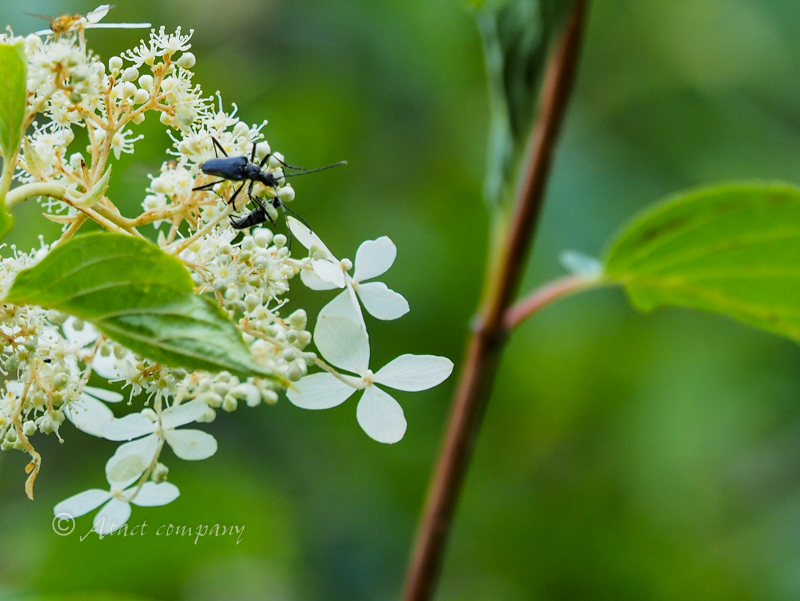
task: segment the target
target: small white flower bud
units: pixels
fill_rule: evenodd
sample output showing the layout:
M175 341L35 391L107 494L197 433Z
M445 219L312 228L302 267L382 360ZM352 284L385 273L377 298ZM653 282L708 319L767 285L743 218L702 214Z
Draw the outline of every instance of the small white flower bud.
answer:
M291 381L295 382L299 380L304 377L307 373L307 367L305 363L302 359L297 359L290 364L286 372L286 378Z
M302 349L306 347L311 341L312 337L311 333L307 331L298 332L297 343L297 347Z
M121 92L123 100L131 97L136 93L137 89L136 85L130 82L126 82L122 84Z
M67 384L69 380L69 376L64 372L56 374L53 378L53 385L58 388L62 388Z
M256 156L261 160L270 153L270 145L265 141L256 144Z
M248 311L252 311L261 304L261 299L257 296L253 294L248 294L245 298L244 302L246 307Z
M29 53L30 51L40 48L43 44L42 40L39 35L31 34L25 38L26 47Z
M139 77L139 73L136 67L132 66L124 70L121 77L122 81L131 82L135 80Z
M191 69L195 65L196 61L195 55L190 52L184 52L180 58L175 62L179 67L183 69Z
M197 422L202 423L209 423L214 421L216 417L216 411L210 407L208 407L205 413L196 420Z
M166 481L168 476L169 471L168 467L158 461L151 475L152 481L156 483L161 483Z
M199 398L205 402L210 407L220 407L223 401L222 397L218 394L214 392L209 392L202 394Z
M218 381L213 384L212 390L219 395L223 396L229 392L230 388L228 383L224 381Z
M246 134L250 131L250 127L245 123L241 121L238 121L233 128L233 132L236 137L244 136Z
M316 353L310 352L306 352L304 353L303 354L303 359L305 362L307 366L309 366L314 365L317 359L317 357Z
M27 437L29 437L36 433L37 429L36 425L34 421L29 420L24 422L22 426L23 434Z
M73 153L69 158L69 163L73 170L77 171L81 170L82 166L83 158L80 153Z
M149 100L150 96L149 92L144 89L140 88L136 90L134 95L133 100L135 104L143 104Z
M269 229L263 228L259 228L255 230L253 237L256 243L259 247L264 248L268 247L272 241L273 237L273 233Z
M220 244L219 249L220 253L227 255L231 253L233 249L232 245L228 242L222 242L224 243Z
M221 292L228 289L228 283L224 279L218 278L213 281L212 286L216 291Z
M271 390L262 390L262 397L265 403L269 405L273 405L277 403L278 399L278 395L275 391Z
M341 261L342 268L346 271L350 271L353 267L353 263L348 259L346 258Z
M281 161L285 162L282 153L276 152L270 157L269 166L273 169L281 169L282 165ZM282 175L282 170L281 173Z
M229 394L225 396L222 405L222 409L227 412L235 411L238 407L238 402L236 398Z
M288 184L279 189L278 193L278 197L282 202L287 203L292 202L295 198L295 192L291 186Z
M298 309L288 316L287 320L295 329L300 330L304 330L307 325L307 315L306 311L302 309Z
M116 56L109 59L109 69L112 71L121 69L123 65L123 62L121 58Z
M170 126L174 125L174 117L170 115L166 112L161 112L160 118L160 122L165 125Z
M285 246L287 242L287 240L286 236L282 234L277 234L279 235L274 236L273 241L274 245L279 249Z
M146 74L141 76L138 80L138 83L141 88L149 92L153 90L154 80L151 75Z
M241 249L247 251L253 251L256 247L256 242L252 236L247 236L242 239L241 245Z
M145 113L141 113L137 115L131 120L136 124L141 124L145 119Z

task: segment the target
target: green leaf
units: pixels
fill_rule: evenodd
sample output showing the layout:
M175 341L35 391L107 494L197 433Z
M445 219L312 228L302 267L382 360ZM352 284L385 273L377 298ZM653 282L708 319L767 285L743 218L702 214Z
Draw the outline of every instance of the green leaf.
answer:
M514 186L519 160L525 150L536 111L539 86L550 44L566 11L572 4L569 0L486 0L477 3L476 17L483 40L490 101L490 117L489 146L485 193L488 202L493 206L497 206Z
M0 181L0 240L12 229L13 219L8 213L4 203L16 163L16 159L24 132L24 121L27 99L27 60L24 43L22 40L15 44L0 44L0 146L4 159L3 175Z
M137 353L155 361L173 366L212 371L226 370L238 374L274 378L275 374L255 364L239 330L216 303L193 293L193 283L189 273L179 260L165 254L155 245L140 239L118 234L95 233L73 238L52 250L48 256L33 268L20 272L5 300L14 304L33 304L66 312L90 322L110 337Z
M16 157L23 134L23 128L27 96L27 60L23 41L13 44L0 44L0 147L6 159Z
M635 306L646 312L664 305L677 305L727 314L748 324L800 341L800 189L780 182L725 185L682 194L647 212L627 227L612 246L605 260L605 280L623 284Z

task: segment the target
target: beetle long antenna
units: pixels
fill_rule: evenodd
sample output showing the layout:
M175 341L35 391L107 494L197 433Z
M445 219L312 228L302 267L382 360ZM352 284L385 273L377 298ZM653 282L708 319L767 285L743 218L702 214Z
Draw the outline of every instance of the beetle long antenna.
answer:
M348 163L345 161L341 161L336 163L318 168L308 170L296 173L284 174L280 179L316 172L332 168L338 166L342 165L346 165Z

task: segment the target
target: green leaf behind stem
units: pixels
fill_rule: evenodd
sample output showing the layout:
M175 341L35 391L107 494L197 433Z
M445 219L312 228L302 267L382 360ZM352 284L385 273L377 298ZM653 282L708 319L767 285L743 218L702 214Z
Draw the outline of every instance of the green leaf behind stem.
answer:
M644 214L630 224L613 243L605 259L605 279L624 285L634 305L645 312L664 305L678 305L726 314L751 325L800 341L800 189L787 184L773 183L745 183L724 185L678 195Z

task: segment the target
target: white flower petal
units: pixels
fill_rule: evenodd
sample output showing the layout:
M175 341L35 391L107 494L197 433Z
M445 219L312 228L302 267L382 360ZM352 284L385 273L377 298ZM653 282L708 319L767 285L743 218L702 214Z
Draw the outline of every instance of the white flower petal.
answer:
M398 390L409 391L419 391L428 389L438 385L450 376L453 369L453 362L444 357L429 355L420 355L406 354L398 357L379 370L373 377L373 381Z
M328 254L331 258L335 260L332 254L319 237L311 231L308 227L292 216L288 216L287 220L288 226L296 239L308 250L315 249L321 250Z
M5 384L7 391L13 394L18 397L21 397L25 389L25 385L21 381L13 380L8 380Z
M345 290L338 295L326 305L323 307L318 316L318 320L325 316L335 316L344 317L353 321L360 325L366 332L366 327L360 305L352 287L348 286Z
M102 433L102 437L115 441L125 441L151 434L155 431L156 426L152 420L139 413L134 413L118 419L113 419L104 426Z
M66 514L74 518L82 516L98 507L112 497L111 492L98 489L90 489L72 496L58 503L54 508L54 515Z
M96 515L93 521L95 531L102 535L111 534L126 524L131 514L131 508L129 503L114 498Z
M119 359L112 353L106 356L97 353L92 362L92 371L103 378L110 380L117 380L121 379L132 370L132 364L128 358Z
M88 22L93 24L98 22L104 18L112 6L105 4L99 6L91 12L87 13L85 17Z
M62 325L62 329L65 337L70 343L74 343L82 348L96 341L99 337L99 331L86 321L81 330L76 330L74 326L76 318L70 315Z
M95 398L108 403L116 403L121 401L125 398L123 395L117 392L90 386L84 386L84 392Z
M382 275L391 267L396 258L397 250L393 242L387 236L383 236L375 240L366 241L360 245L356 253L354 279L360 282Z
M407 425L402 408L395 399L372 384L366 388L357 408L357 420L361 427L370 437L379 442L389 444L395 443L402 439L407 429Z
M370 351L368 339L364 330L355 322L344 317L331 315L318 318L313 339L318 349L328 362L335 366L361 375L366 372L368 368Z
M302 378L294 384L294 388L287 389L287 398L297 407L315 410L332 408L339 405L355 393L356 389L344 383L329 373L317 373Z
M186 460L200 460L205 459L215 454L218 447L217 442L214 437L207 433L199 430L188 429L186 430L169 430L165 432L165 437L177 457Z
M162 506L170 503L180 496L180 492L177 486L168 482L157 483L151 482L146 482L139 491L135 498L130 502L136 505L145 507ZM124 492L129 494L136 490L134 487Z
M114 419L114 414L105 404L94 398L86 394L82 394L79 399L71 402L65 407L64 412L67 418L79 429L94 436L100 437L104 437L104 427Z
M301 280L305 286L312 290L320 291L325 290L329 290L337 288L336 285L322 279L313 271L308 269L302 269L300 273Z
M386 320L395 320L409 312L409 305L406 299L400 294L388 288L384 283L379 282L359 284L356 290L368 313L377 319Z
M193 400L191 402L171 407L162 412L161 422L164 429L173 429L190 423L195 421L207 412L208 406L203 400Z
M312 263L315 274L321 279L332 284L338 288L343 288L345 285L345 275L341 265L327 260L314 260Z
M138 478L151 464L155 456L158 447L159 439L158 435L153 434L142 439L126 443L120 446L115 453L108 461L106 465L106 476L109 483L113 485L126 486L134 479Z

